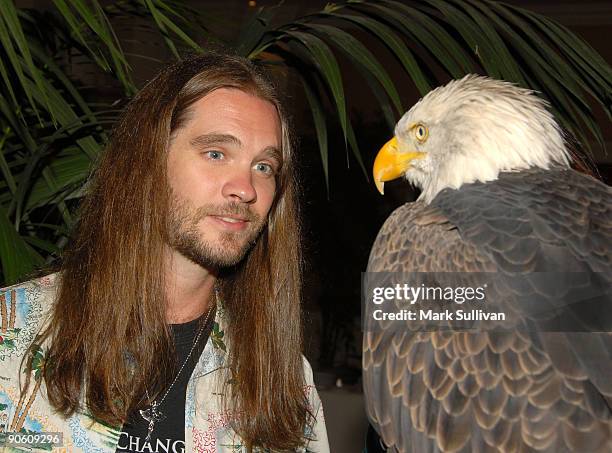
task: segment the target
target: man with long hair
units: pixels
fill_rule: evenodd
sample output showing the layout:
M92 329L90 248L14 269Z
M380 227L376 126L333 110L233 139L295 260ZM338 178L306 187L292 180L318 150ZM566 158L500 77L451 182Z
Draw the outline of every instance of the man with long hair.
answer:
M56 274L2 290L0 297L16 306L12 345L0 351L0 412L6 412L5 432L61 432L69 451L197 451L329 451L320 401L314 388L311 369L301 354L300 293L300 237L293 149L286 117L269 80L247 59L217 53L188 57L162 70L125 108L88 186L73 237Z

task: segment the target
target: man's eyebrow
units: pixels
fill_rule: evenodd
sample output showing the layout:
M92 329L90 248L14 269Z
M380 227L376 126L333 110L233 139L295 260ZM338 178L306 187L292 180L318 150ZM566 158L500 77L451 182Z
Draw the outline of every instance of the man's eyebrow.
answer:
M241 141L236 137L232 135L226 134L217 134L214 133L210 134L203 134L196 137L190 140L190 144L195 147L204 147L217 144L232 144L237 146L241 146Z
M262 154L269 156L271 158L276 160L279 166L283 164L283 159L281 151L277 148L273 146L269 146L264 149Z

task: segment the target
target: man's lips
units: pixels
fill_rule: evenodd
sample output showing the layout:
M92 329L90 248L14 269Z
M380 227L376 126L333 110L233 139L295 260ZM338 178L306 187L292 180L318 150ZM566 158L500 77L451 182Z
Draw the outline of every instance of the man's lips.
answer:
M216 218L232 223L243 222L247 222L248 220L244 218L236 216L228 215L222 215L224 216L219 215L215 215Z
M249 221L249 220L243 217L232 215L210 215L211 218L215 220L219 224L220 224L226 228L233 230L240 230L246 227Z

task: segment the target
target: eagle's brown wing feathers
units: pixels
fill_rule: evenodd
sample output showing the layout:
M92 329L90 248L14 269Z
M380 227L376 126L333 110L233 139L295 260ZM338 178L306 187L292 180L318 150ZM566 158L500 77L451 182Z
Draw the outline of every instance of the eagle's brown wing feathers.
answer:
M525 452L529 451L562 452L612 452L612 337L608 333L514 332L421 332L406 324L406 329L364 332L363 364L368 416L386 444L401 452ZM370 256L368 272L499 272L503 267L548 270L545 264L564 259L569 268L582 269L585 261L593 272L610 271L609 241L612 237L612 214L602 198L612 192L601 184L581 178L577 186L574 173L552 175L543 179L535 172L531 175L512 175L493 184L475 185L473 193L466 193L463 188L426 206L419 202L405 205L396 210L381 229ZM500 305L512 305L512 287L502 291L503 285L487 298ZM550 207L540 196L543 191L553 194L560 190L572 201L569 205L563 199L551 198L559 205ZM554 211L547 218L537 211ZM595 209L599 219L592 218Z

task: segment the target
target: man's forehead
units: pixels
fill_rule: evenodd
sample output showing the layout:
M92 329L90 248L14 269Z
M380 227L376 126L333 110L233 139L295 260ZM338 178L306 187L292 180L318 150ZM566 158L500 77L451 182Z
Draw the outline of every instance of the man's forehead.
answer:
M279 117L275 104L269 100L248 91L237 88L223 87L214 90L197 100L192 107L206 108L212 105L217 106L227 104L241 104L245 109L252 108L265 109Z
M219 121L231 122L233 121L265 131L273 132L278 135L281 130L281 119L275 104L268 100L241 90L232 88L219 88L196 101L190 106L186 113L187 121L192 123L195 118L197 122L192 126L212 124L214 128Z

